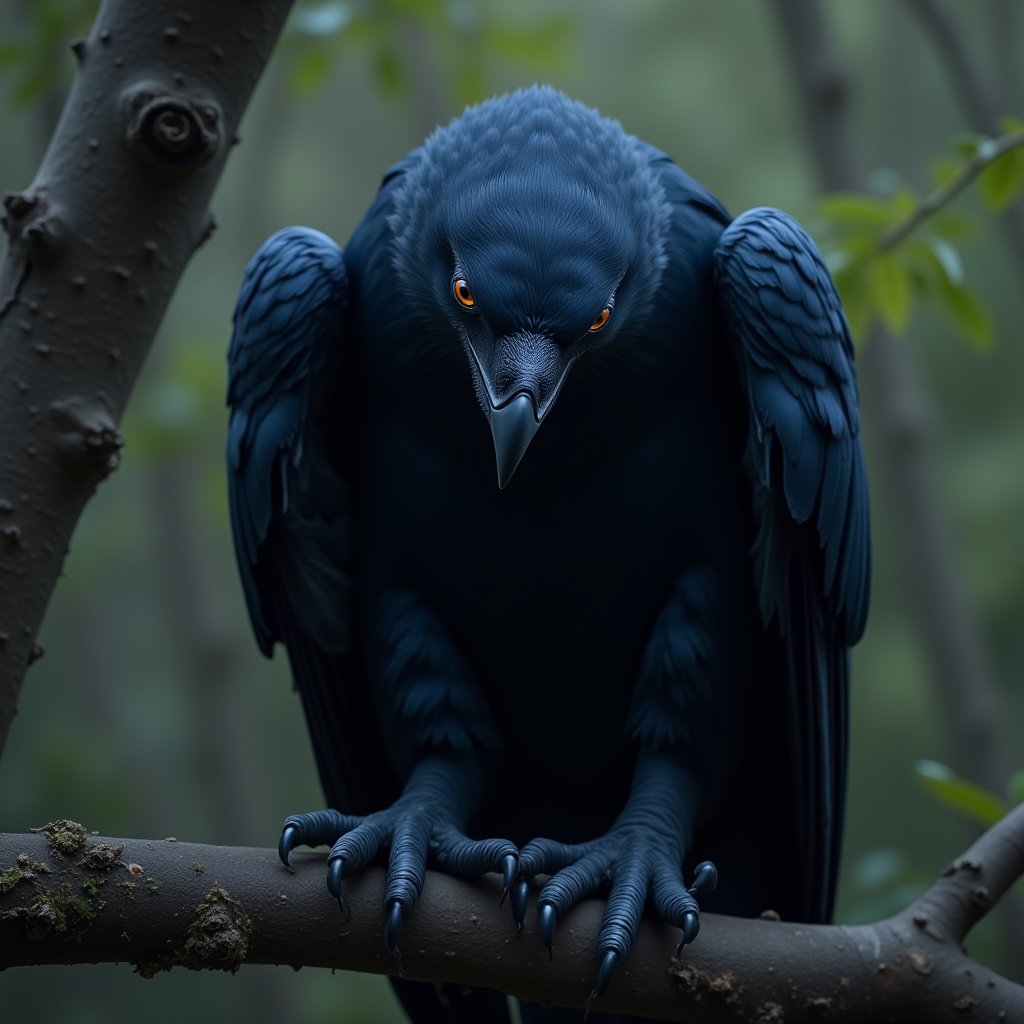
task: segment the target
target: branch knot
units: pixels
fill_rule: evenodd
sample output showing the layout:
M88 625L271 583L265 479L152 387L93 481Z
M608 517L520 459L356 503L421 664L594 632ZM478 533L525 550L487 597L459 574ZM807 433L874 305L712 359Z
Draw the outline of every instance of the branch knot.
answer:
M124 442L106 408L99 404L73 399L54 403L50 407L51 419L58 432L58 443L61 450L68 458L80 467L101 480L110 474L119 465L120 451Z
M131 113L128 129L128 140L134 149L162 167L176 170L195 169L207 163L217 151L219 140L220 111L210 100L198 101L185 96L149 87L134 90L129 99Z

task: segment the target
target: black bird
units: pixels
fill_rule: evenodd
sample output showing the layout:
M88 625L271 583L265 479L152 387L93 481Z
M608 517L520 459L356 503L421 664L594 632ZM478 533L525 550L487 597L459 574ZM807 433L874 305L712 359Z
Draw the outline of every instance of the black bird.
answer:
M680 946L697 936L699 907L749 916L771 907L785 918L817 923L831 916L841 835L847 740L848 647L863 633L870 587L868 518L850 335L832 282L812 241L788 215L762 207L732 219L716 198L656 149L551 88L535 87L474 106L394 166L344 252L320 231L290 227L269 238L249 265L236 309L228 367L230 512L244 592L261 651L286 646L331 810L287 818L280 845L283 860L296 845L329 843L328 888L341 903L345 878L387 852L384 938L393 954L428 867L462 874L503 871L517 920L527 913L527 879L551 875L538 894L538 931L550 949L559 916L590 893L607 893L607 914L598 941L594 998L606 990L646 907L682 929ZM432 987L404 986L401 996L417 1020L507 1020L504 998L485 993L438 1002Z

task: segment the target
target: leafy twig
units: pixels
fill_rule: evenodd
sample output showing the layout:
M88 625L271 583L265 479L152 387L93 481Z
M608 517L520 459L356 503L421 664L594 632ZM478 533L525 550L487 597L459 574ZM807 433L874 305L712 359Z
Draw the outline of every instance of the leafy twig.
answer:
M877 239L877 249L882 252L892 250L914 232L923 222L946 206L990 165L1010 150L1024 146L1024 129L1019 129L1000 136L982 141L971 158L967 161L955 176L927 196L904 218L882 232Z

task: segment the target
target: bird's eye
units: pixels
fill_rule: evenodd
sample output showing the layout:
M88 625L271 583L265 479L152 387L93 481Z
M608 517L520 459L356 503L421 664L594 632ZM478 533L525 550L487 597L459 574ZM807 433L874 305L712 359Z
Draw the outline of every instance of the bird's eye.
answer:
M589 332L595 333L601 330L607 323L611 314L611 308L607 306L601 310L589 327Z
M463 278L457 278L453 281L452 288L453 294L456 300L463 308L473 310L476 305L476 301L470 288L467 280Z

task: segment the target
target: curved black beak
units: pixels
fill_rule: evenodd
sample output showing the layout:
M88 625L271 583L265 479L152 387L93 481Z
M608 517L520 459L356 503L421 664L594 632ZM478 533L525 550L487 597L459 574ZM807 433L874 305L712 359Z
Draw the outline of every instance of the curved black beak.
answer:
M494 339L482 337L472 342L467 336L463 340L477 387L478 398L491 427L496 459L499 489L505 488L558 395L573 361L550 337L532 332L519 331Z
M540 424L532 399L528 394L521 392L500 408L492 408L490 422L496 457L499 488L503 489L509 481L537 431Z

